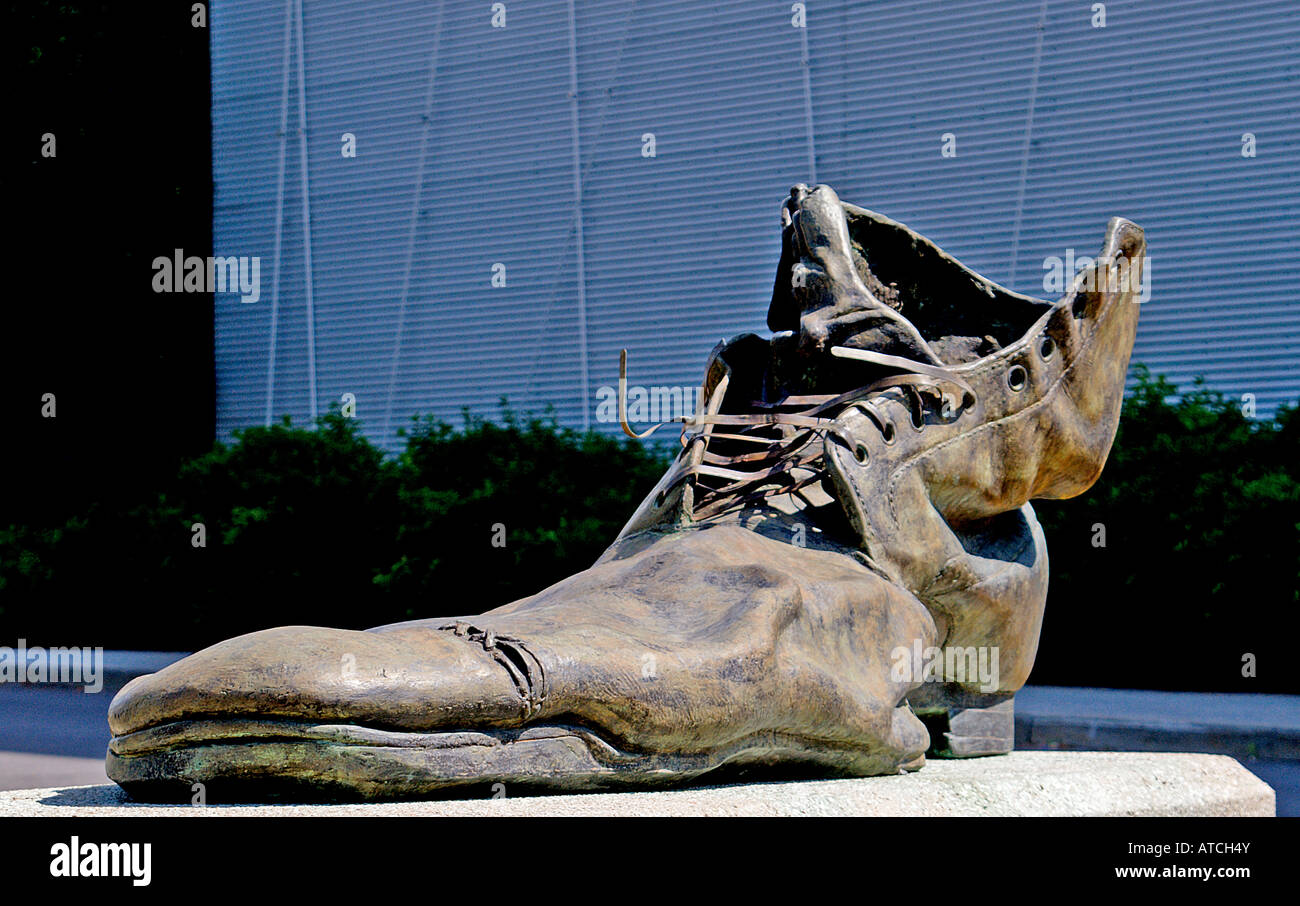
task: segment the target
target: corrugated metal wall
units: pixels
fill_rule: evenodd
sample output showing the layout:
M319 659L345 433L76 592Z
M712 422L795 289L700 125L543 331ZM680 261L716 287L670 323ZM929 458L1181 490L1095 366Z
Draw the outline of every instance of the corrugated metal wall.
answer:
M616 383L618 348L629 347L632 385L694 386L711 345L721 337L762 328L778 247L778 204L793 181L826 181L846 199L904 221L998 282L1042 296L1045 258L1095 254L1108 216L1125 215L1148 229L1152 297L1143 315L1135 358L1185 385L1197 374L1231 394L1255 393L1262 413L1300 396L1300 312L1291 285L1300 265L1299 5L1293 0L1108 2L1105 28L1094 28L1094 4L1077 0L853 3L809 0L802 30L790 2L578 0L572 29L566 0L505 0L506 28L492 27L492 3L427 0L310 0L302 4L306 132L300 134L296 6L289 1L212 3L216 255L262 256L262 296L256 305L217 296L218 433L288 414L301 421L311 414L309 349L313 344L317 409L353 392L366 430L388 446L413 412L455 419L463 405L490 416L504 395L519 409L551 408L566 425L596 424L600 388ZM308 335L301 145L305 146L314 337ZM942 133L956 136L957 157L940 156ZM356 158L340 154L344 132L356 135ZM1241 154L1246 132L1256 136L1257 157ZM504 287L491 285L496 264L504 265ZM645 134L654 134L655 156L645 157ZM575 131L570 78L578 87Z

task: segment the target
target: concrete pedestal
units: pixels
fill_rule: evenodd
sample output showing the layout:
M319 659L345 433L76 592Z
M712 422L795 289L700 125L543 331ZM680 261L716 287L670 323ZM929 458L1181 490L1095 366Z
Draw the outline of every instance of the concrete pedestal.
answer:
M115 785L106 785L0 792L0 816L163 816L190 817L232 815L331 816L1093 816L1274 816L1275 792L1229 756L1176 753L1017 752L1007 756L930 762L920 771L905 775L859 779L748 784L656 792L495 798L486 784L483 799L339 805L241 805L210 802L206 808L137 804Z

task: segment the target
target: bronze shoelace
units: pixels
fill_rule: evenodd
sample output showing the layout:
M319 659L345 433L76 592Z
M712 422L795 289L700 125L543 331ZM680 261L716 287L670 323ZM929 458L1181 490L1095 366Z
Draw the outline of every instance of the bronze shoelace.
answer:
M833 347L831 352L838 357L862 361L902 372L841 394L791 395L775 402L753 401L751 407L765 411L724 414L704 414L703 409L695 415L669 420L683 422L681 441L686 450L671 467L659 496L660 503L679 484L689 481L692 492L688 508L690 517L698 521L757 504L775 495L797 494L826 477L825 444L830 437L852 448L854 444L834 419L853 404L885 434L894 429L870 406L861 403L891 388L900 388L908 398L914 425L922 428L927 394L938 400L944 417L952 417L974 404L975 395L970 385L946 368L895 356L844 347ZM636 434L626 420L626 349L620 357L619 411L623 429L630 436L644 439L668 421ZM738 448L736 452L719 451L715 442ZM955 388L959 395L954 397L944 391ZM715 432L714 426L732 429Z
M523 718L530 718L540 711L546 700L548 686L545 668L540 658L521 640L512 636L498 635L494 631L481 629L461 619L451 623L437 627L439 631L448 631L459 637L478 644L507 670L518 691Z

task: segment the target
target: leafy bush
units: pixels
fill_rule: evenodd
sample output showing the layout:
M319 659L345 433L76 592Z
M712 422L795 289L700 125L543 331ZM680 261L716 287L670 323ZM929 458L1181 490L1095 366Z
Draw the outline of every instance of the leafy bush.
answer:
M557 427L551 420L519 417L505 409L499 424L467 415L460 429L428 419L414 422L401 455L389 458L367 441L356 421L332 412L314 431L286 424L248 430L184 465L166 486L129 506L120 492L55 525L12 525L0 531L0 637L37 642L187 650L267 626L301 623L361 628L401 619L478 613L533 592L592 564L668 465L662 449ZM1198 384L1185 393L1139 368L1107 467L1095 487L1076 499L1035 504L1048 536L1052 580L1034 683L1250 691L1299 691L1283 646L1296 636L1300 591L1300 409L1283 407L1272 421L1245 417L1235 403ZM1257 678L1241 675L1246 653L1257 658ZM206 527L206 548L192 545L194 523Z
M1300 593L1300 409L1282 407L1271 421L1246 417L1238 404L1198 382L1184 394L1138 365L1136 386L1125 402L1117 438L1102 476L1089 492L1069 501L1044 501L1034 504L1048 538L1051 581L1040 656L1032 682L1239 691L1300 691L1288 665L1295 659L1284 648L1297 634ZM1243 677L1243 657L1255 655L1257 677Z
M400 516L394 563L375 578L378 583L408 604L407 615L479 613L532 593L590 565L603 552L668 465L658 449L593 433L583 434L537 419L522 421L507 410L501 426L466 415L465 427L458 431L443 423L424 420L408 434L406 448L397 465L402 478L399 491Z
M539 419L522 421L507 410L502 425L467 417L463 430L427 420L416 425L400 458L388 459L363 436L358 422L333 412L321 419L318 431L285 424L251 428L184 465L162 491L135 507L93 503L85 514L53 528L16 526L0 531L0 626L8 636L51 643L185 650L272 625L307 624L360 628L411 618L480 612L530 593L593 562L667 465L656 450L591 434L583 435ZM505 547L491 545L494 526L503 525ZM196 523L203 524L206 547L194 546Z

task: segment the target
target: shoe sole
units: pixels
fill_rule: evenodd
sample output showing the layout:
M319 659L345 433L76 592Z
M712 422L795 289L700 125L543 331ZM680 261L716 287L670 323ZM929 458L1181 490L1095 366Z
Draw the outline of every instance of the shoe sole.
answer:
M774 734L754 735L724 748L695 755L623 752L586 728L571 726L532 726L524 729L422 733L382 730L347 724L316 724L288 721L198 721L177 721L112 739L106 761L107 776L138 799L174 801L188 799L202 787L207 803L273 799L389 799L477 793L484 796L499 795L498 783L518 792L575 792L668 786L685 783L724 766L760 766L813 769L824 776L864 776L914 770L924 765L923 756L900 765L896 754L875 754Z

